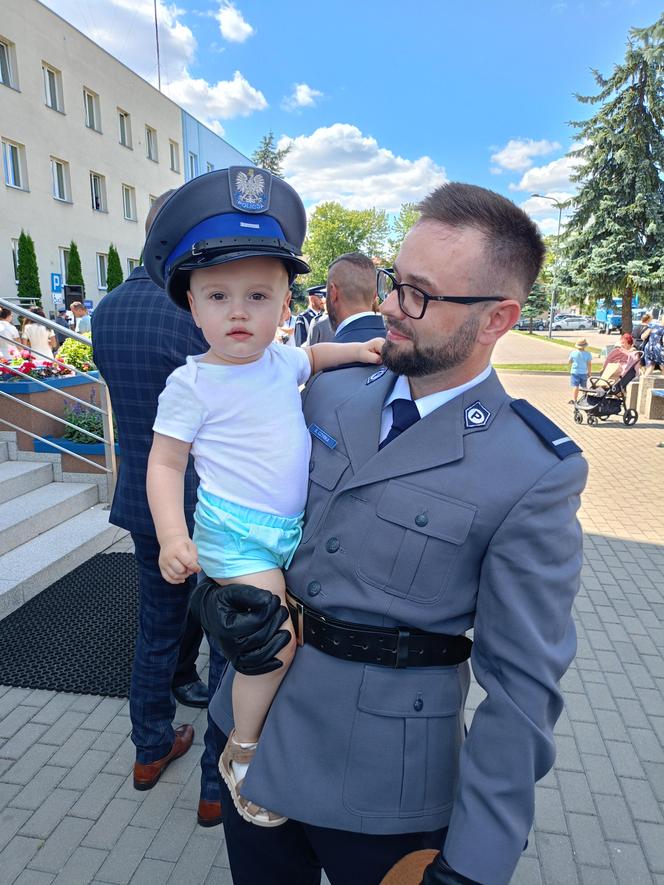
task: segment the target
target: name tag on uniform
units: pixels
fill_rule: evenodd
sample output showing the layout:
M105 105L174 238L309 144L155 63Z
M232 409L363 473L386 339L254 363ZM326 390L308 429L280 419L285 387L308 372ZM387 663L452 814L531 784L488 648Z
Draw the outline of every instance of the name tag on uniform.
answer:
M331 449L335 448L337 444L336 440L316 424L311 424L308 429L310 433L321 441L325 445Z

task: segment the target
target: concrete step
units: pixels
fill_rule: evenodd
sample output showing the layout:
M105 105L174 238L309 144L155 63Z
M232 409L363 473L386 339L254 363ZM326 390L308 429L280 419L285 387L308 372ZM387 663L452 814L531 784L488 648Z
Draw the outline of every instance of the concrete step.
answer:
M0 615L1 619L94 555L106 549L117 541L126 536L127 532L108 523L109 511L102 505L97 505L61 522L38 536L0 556Z
M18 497L37 488L44 486L53 481L54 477L52 463L28 461L5 461L0 464L0 504Z
M7 441L0 441L0 463L9 460L9 449Z
M54 482L19 496L0 505L0 556L18 546L27 542L73 516L97 504L99 500L97 484Z

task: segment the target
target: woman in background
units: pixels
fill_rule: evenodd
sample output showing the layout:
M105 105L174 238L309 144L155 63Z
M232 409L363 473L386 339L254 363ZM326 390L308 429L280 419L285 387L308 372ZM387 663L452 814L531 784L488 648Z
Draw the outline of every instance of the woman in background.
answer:
M53 350L57 347L57 341L53 332L46 326L38 322L29 321L25 323L22 332L22 342L37 352L31 355L36 358L41 358L45 360L53 360ZM43 308L34 308L33 313L45 319Z

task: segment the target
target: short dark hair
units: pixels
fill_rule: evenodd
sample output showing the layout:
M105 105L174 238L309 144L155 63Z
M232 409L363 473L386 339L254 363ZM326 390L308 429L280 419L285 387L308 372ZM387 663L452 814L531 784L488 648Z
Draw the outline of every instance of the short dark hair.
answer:
M7 319L12 313L11 309L3 307L4 308L0 308L0 320L7 320Z
M335 258L328 267L328 280L338 285L342 295L351 303L364 306L367 310L371 309L376 293L376 269L372 260L362 253L356 251L342 254Z
M522 288L522 302L527 298L541 269L546 249L538 228L525 212L511 201L495 192L478 186L456 182L449 182L436 189L417 205L422 221L431 220L456 228L473 228L483 233L490 248L489 256L491 276L505 282L516 281Z

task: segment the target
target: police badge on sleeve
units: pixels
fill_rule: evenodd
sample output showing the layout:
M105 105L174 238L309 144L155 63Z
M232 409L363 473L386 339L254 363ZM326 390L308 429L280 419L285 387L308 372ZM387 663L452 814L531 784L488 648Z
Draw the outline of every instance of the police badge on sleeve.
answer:
M271 184L271 175L253 167L229 167L229 179L231 203L237 209L244 212L264 212L269 208Z

